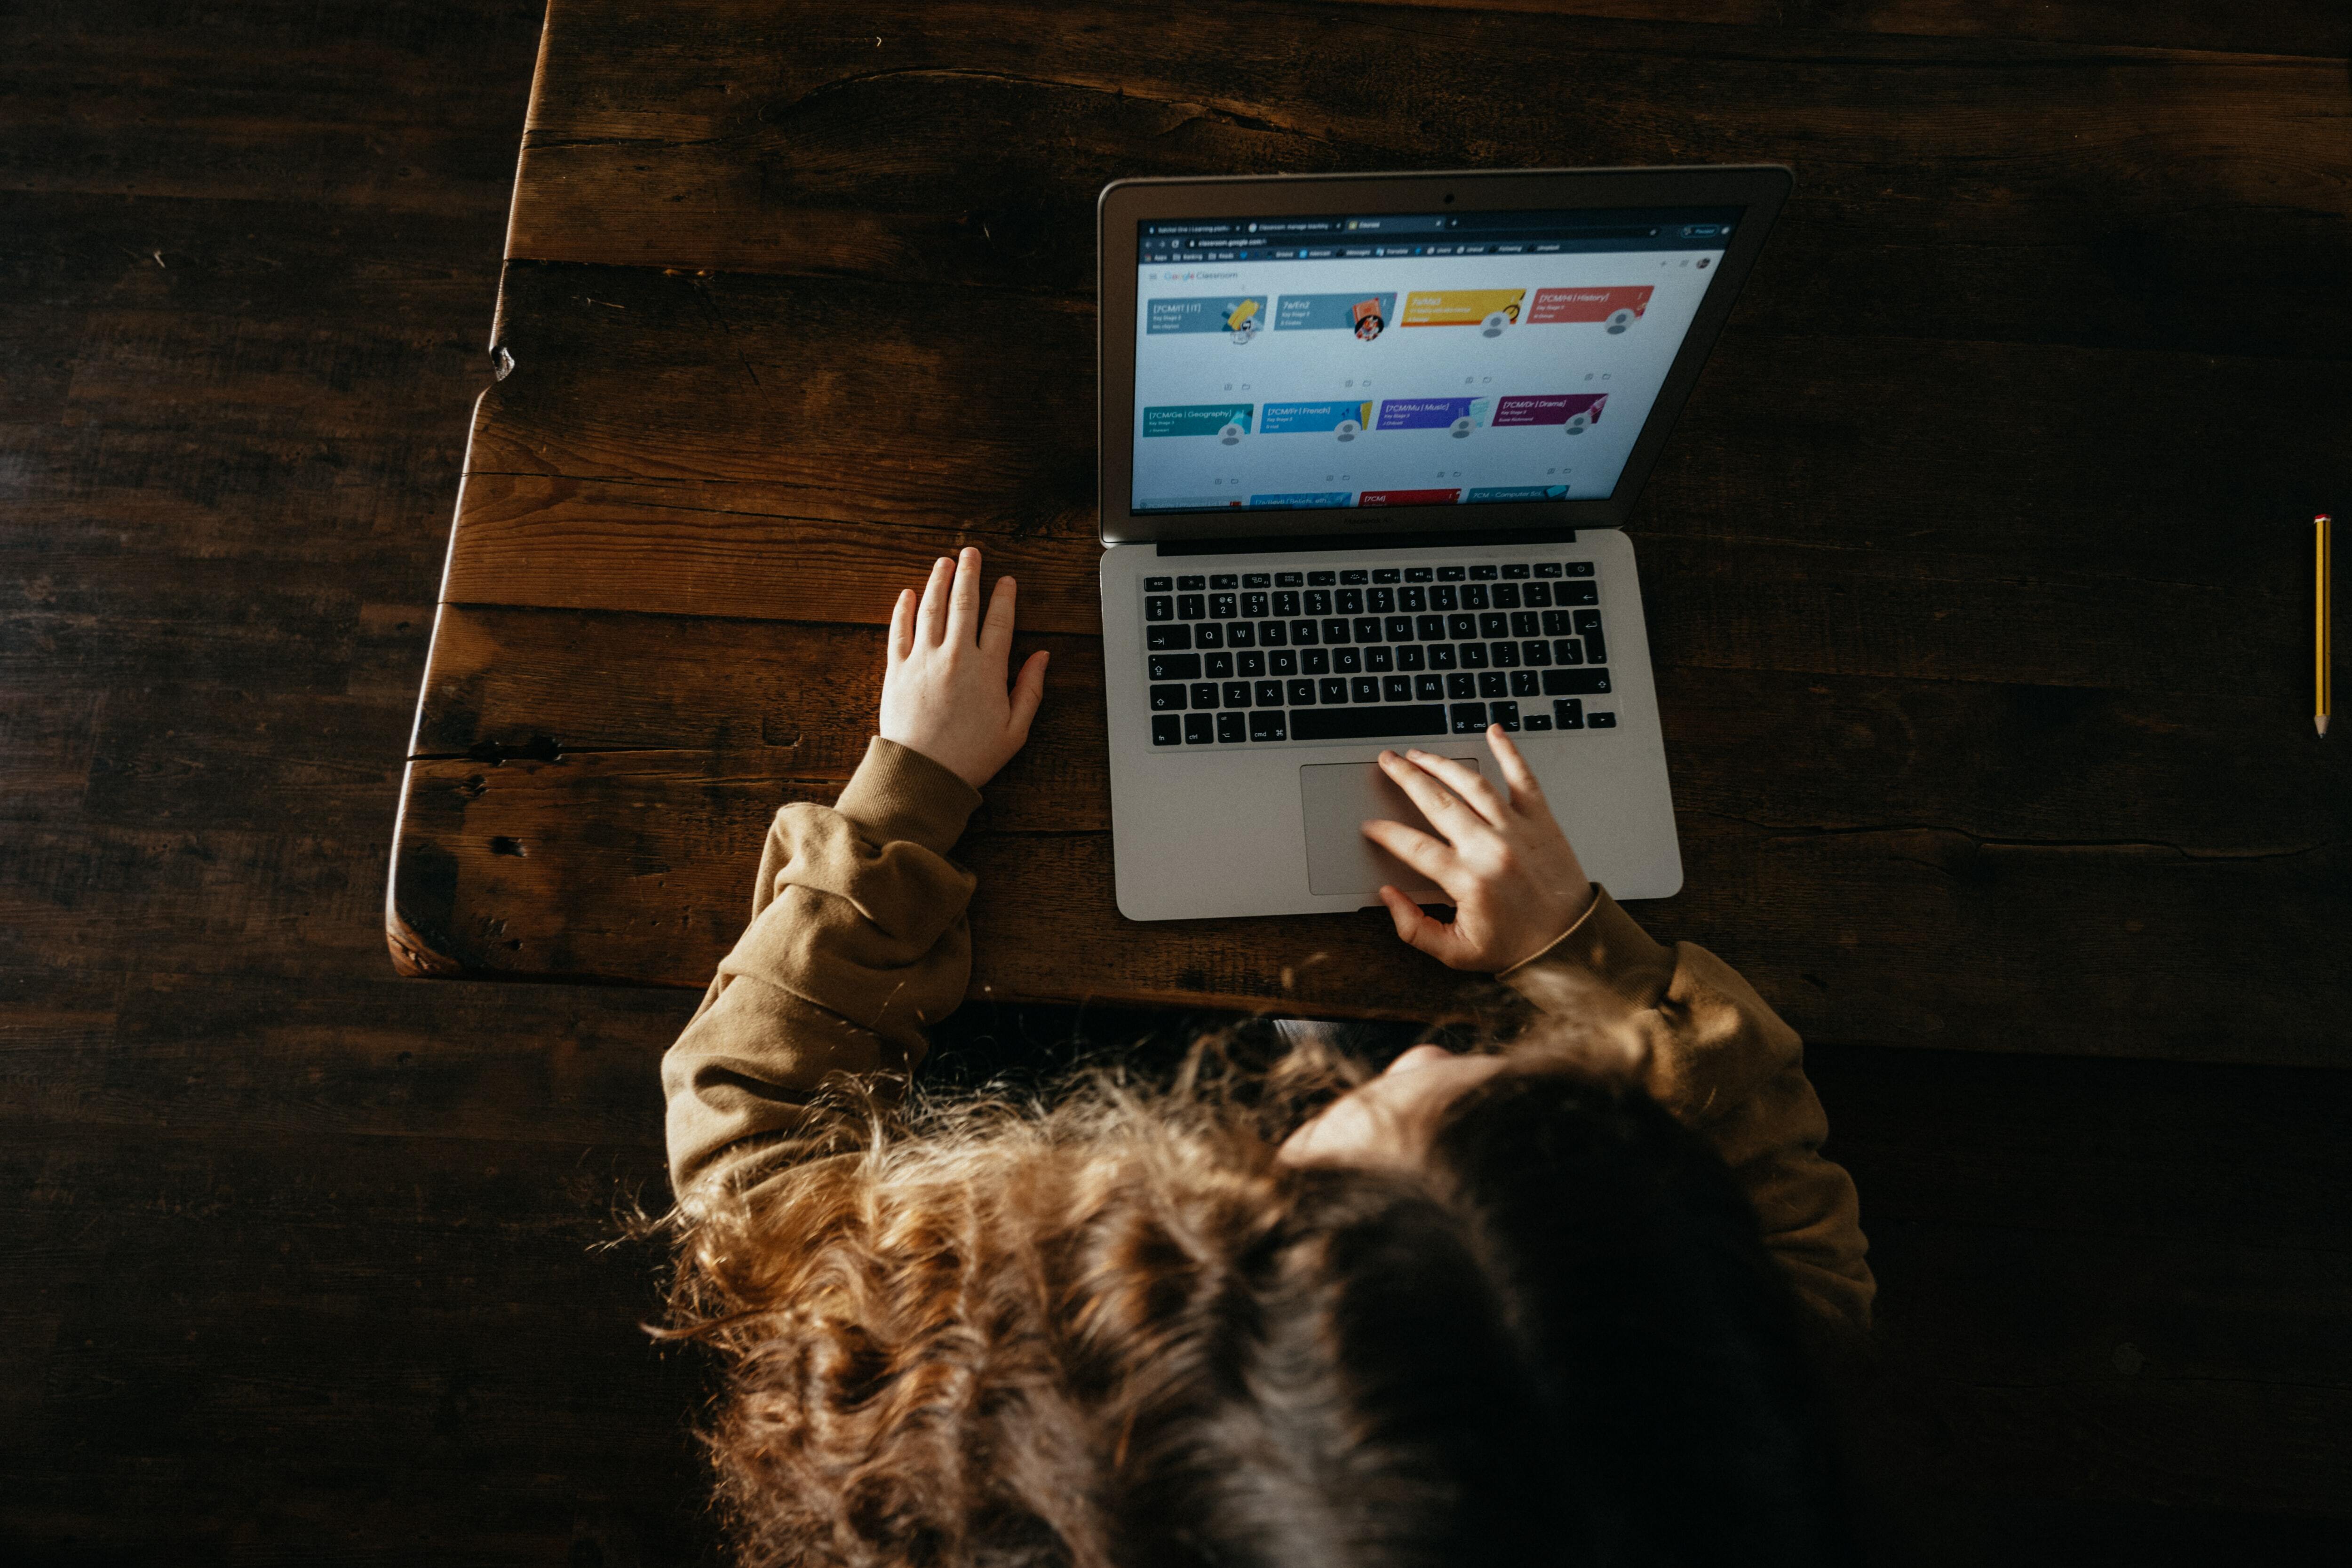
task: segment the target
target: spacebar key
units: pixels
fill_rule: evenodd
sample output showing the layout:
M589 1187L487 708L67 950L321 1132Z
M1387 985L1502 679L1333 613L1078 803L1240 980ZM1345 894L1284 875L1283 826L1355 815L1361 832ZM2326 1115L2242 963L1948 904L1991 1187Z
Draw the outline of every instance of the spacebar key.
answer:
M1444 734L1447 732L1445 709L1440 704L1315 709L1293 709L1290 713L1290 738L1294 742Z

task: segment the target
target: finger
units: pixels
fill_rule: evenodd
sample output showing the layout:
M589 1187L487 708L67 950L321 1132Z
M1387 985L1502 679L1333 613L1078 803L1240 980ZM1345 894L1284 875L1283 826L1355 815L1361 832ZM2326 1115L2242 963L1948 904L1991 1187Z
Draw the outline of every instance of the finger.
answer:
M929 646L938 646L944 636L949 590L953 579L954 561L941 556L935 562L922 595L918 623L920 641Z
M917 596L912 589L901 591L895 604L889 626L887 653L889 662L894 665L904 659L911 650L915 627Z
M1481 831L1493 831L1481 816L1453 795L1438 779L1405 757L1385 751L1379 761L1384 772L1407 795L1439 832L1458 848L1468 837Z
M1391 913L1399 938L1414 948L1450 964L1462 943L1453 925L1433 919L1394 886L1383 885L1378 894Z
M1441 840L1400 823L1385 819L1373 819L1361 824L1360 832L1367 837L1451 894L1452 890L1448 879L1459 875L1460 860L1454 849Z
M1463 761L1415 749L1406 753L1406 763L1433 775L1450 786L1469 806L1490 824L1500 828L1507 819L1507 803L1482 773Z
M968 647L976 644L979 628L978 603L981 554L976 548L967 547L960 552L956 562L947 619L946 638L956 647Z
M1513 808L1522 812L1534 813L1545 805L1541 786L1522 755L1500 725L1489 727L1487 738L1509 791Z
M1045 650L1037 650L1024 662L1013 688L1009 725L1012 731L1025 736L1042 700L1049 654Z
M1017 588L1013 577L1007 575L1000 578L994 587L979 638L981 648L1001 660L1008 658L1014 628Z

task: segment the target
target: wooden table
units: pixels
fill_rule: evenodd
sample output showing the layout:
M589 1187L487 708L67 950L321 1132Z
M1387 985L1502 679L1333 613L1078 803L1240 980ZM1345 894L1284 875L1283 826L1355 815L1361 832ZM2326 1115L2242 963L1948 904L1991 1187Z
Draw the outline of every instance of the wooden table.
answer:
M961 852L977 872L975 993L1423 1015L1455 994L1455 977L1396 947L1382 915L1136 926L1113 910L1095 582L1093 200L1112 177L1202 172L1786 161L1798 186L1635 518L1688 879L1682 897L1636 910L1658 931L1725 952L1810 1037L1892 1044L2274 1061L2337 1061L2352 1009L2352 800L2343 747L2316 744L2309 725L2307 520L2352 471L2344 361L2352 346L2352 125L2335 64L2202 51L2303 47L2297 17L2073 7L1987 24L1964 6L1872 7L1815 28L1778 26L1779 7L1631 5L1645 21L1516 5L990 5L552 0L520 163L499 306L407 773L387 910L394 957L409 973L699 986L743 924L764 822L783 800L831 798L865 747L890 598L937 553L973 542L1022 578L1024 639L1055 649L1051 690L1030 749L997 782Z

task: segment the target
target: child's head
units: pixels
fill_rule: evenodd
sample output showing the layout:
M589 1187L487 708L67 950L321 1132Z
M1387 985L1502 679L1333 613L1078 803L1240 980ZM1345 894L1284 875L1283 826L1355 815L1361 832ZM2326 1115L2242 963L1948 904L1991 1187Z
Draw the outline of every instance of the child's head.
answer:
M747 1561L775 1563L1207 1564L1301 1568L1480 1563L1821 1563L1844 1555L1832 1464L1785 1290L1739 1189L1713 1152L1591 1051L1528 1051L1472 1072L1399 1145L1412 1157L1349 1163L1282 1157L1282 1142L1352 1074L1343 1064L1298 1054L1255 1074L1200 1055L1172 1088L1147 1091L1093 1077L1047 1108L988 1098L926 1108L861 1148L805 1160L704 1219L692 1232L680 1315L729 1359L730 1383L711 1436L723 1503Z

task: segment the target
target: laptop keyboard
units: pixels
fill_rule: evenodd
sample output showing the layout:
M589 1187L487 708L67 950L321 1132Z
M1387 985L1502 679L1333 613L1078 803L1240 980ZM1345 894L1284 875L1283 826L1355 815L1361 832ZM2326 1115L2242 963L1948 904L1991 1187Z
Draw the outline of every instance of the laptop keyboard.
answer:
M1349 740L1400 740L1483 732L1491 722L1513 732L1614 728L1607 646L1592 562L1549 562L1154 575L1143 579L1146 653L1152 744L1173 748Z

